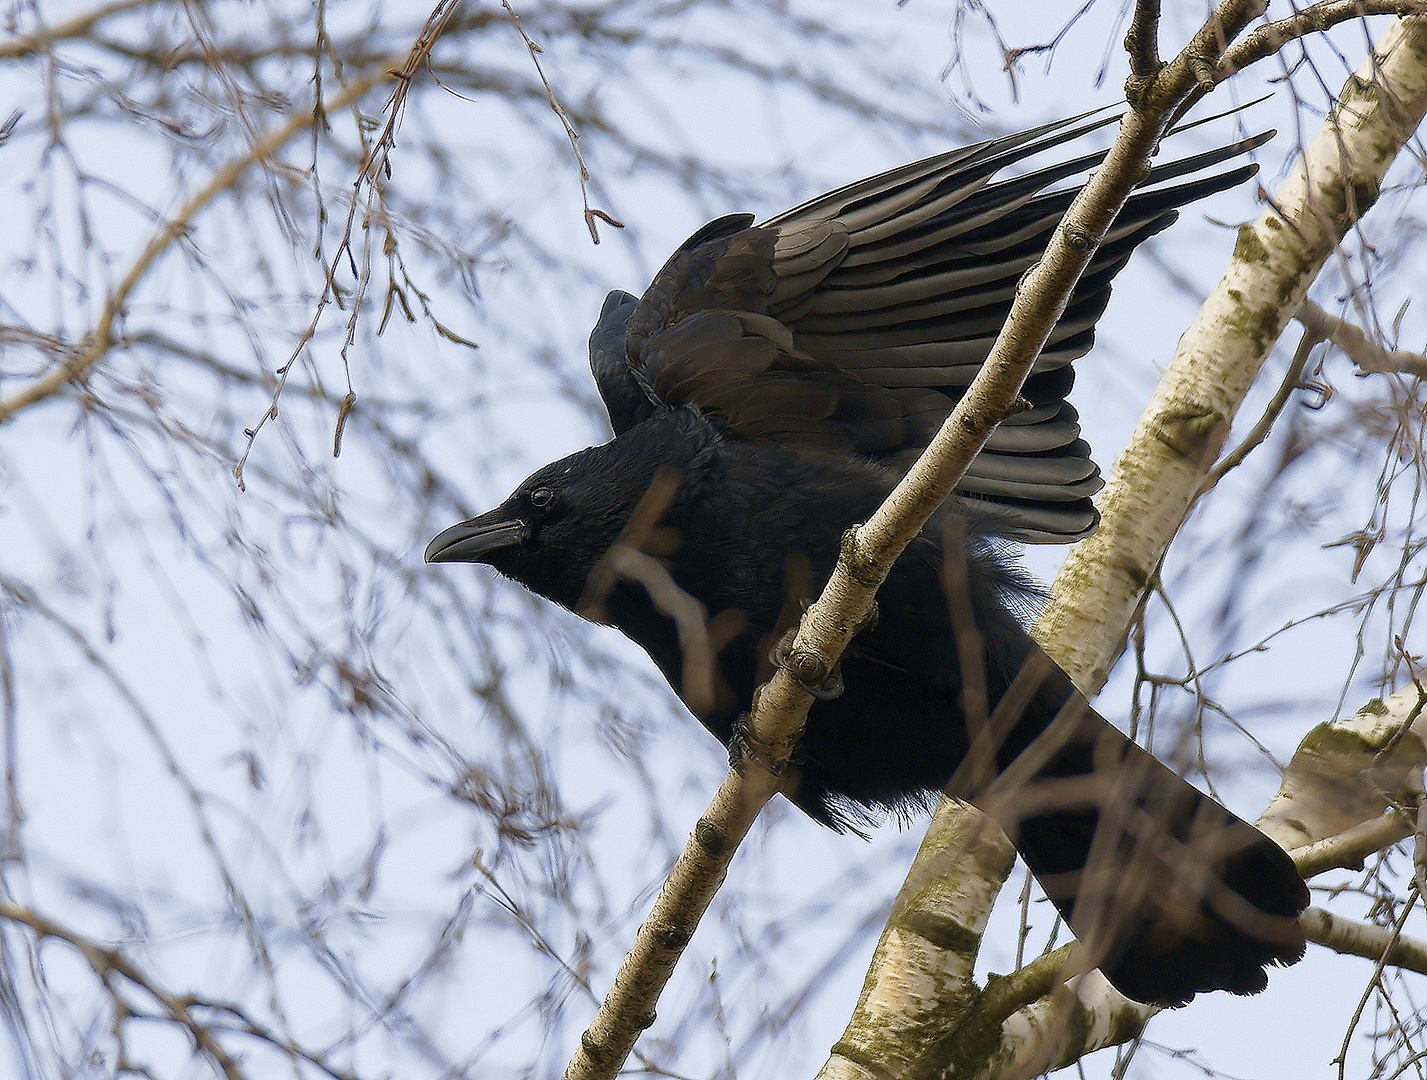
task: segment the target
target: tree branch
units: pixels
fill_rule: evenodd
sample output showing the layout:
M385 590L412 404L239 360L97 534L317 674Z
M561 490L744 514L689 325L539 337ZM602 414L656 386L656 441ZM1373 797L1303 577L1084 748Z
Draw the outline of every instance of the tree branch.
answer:
M72 17L50 27L41 29L33 33L20 35L0 44L0 59L15 59L45 51L57 42L85 37L97 23L111 16L153 3L159 0L118 0L92 10Z
M930 854L916 861L914 875L903 888L880 939L851 1023L819 1074L819 1080L868 1080L917 1074L922 1063L947 1057L946 1048L981 995L970 978L992 904L1014 862L1014 848L992 821L969 806L958 804L955 810L935 817L921 848Z
M1420 0L1323 0L1282 19L1258 27L1227 48L1219 62L1215 78L1221 81L1253 64L1276 54L1289 42L1313 33L1322 33L1342 23L1366 16L1381 15L1413 16L1427 11L1427 4Z
M728 774L656 901L655 912L641 930L564 1075L564 1080L608 1080L619 1070L640 1031L653 1021L655 1004L677 958L722 880L731 856L757 812L779 788L778 776L799 741L813 696L807 688L826 680L846 646L865 623L880 584L907 543L917 535L1001 420L1019 411L1019 389L1063 311L1070 294L1130 192L1148 172L1148 163L1167 122L1170 105L1127 113L1103 164L1079 193L1055 231L1041 260L1023 277L1005 325L975 379L925 451L867 523L846 533L840 558L820 598L805 612L785 662L755 695L749 727L760 750L758 763L747 759Z
M1427 975L1427 942L1396 934L1388 928L1345 918L1313 906L1299 918L1308 940L1347 955L1353 955Z
M308 1050L254 1023L237 1005L170 993L116 948L104 946L26 907L0 900L0 919L25 927L38 939L61 941L79 954L102 985L111 1001L116 1029L129 1019L161 1019L186 1033L200 1057L207 1060L227 1080L245 1080L242 1056L227 1051L217 1034L232 1031L276 1048L294 1061L309 1064L333 1080L355 1080L354 1075L334 1069L321 1053ZM116 978L151 999L160 1011L155 1014L136 1011L116 984ZM126 1059L121 1039L115 1072L149 1075L145 1070ZM211 1020L199 1014L213 1014Z
M1334 723L1320 724L1306 735L1284 771L1281 787L1260 818L1257 826L1284 848L1297 852L1331 837L1338 848L1324 847L1310 865L1353 866L1354 843L1364 855L1412 834L1413 822L1403 820L1399 826L1406 831L1372 845L1375 829L1385 836L1394 830L1390 821L1379 820L1393 807L1415 802L1421 792L1421 775L1427 757L1427 694L1411 683L1384 699L1371 702L1353 716ZM1355 841L1344 838L1359 827L1370 831ZM1320 871L1301 865L1306 877Z
M1353 324L1332 315L1311 301L1304 300L1294 316L1308 331L1332 342L1365 374L1396 372L1420 378L1427 376L1427 356L1403 350L1388 349L1371 340L1363 330Z
M1115 990L1095 971L1072 978L1077 944L1072 942L1007 976L991 980L963 1022L947 1060L954 1062L978 1049L985 1059L975 1077L1002 1080L1070 1065L1087 1053L1134 1039L1158 1010L1129 1000ZM1404 937L1387 928L1343 918L1312 907L1300 919L1306 939L1336 951L1427 974L1427 943ZM1338 867L1360 867L1365 857L1411 835L1413 826L1400 814L1387 815L1289 852L1305 879Z
M1423 695L1410 685L1384 701L1373 701L1351 719L1319 726L1307 735L1286 771L1283 786L1256 825L1287 849L1305 880L1336 868L1360 868L1367 857L1414 834L1414 822L1401 812L1382 812L1392 798L1416 797L1427 752L1424 745ZM980 1076L1000 1075L994 1069L1018 1070L1042 1061L1047 1068L1069 1064L1082 1054L1133 1038L1157 1010L1127 1000L1102 979L1069 981L1076 994L1057 1005L1052 995L1075 951L1073 943L988 986L965 1022L963 1042L1001 1025L1000 1043ZM1427 961L1427 945L1384 929L1311 909L1301 919L1306 938L1335 950L1416 971ZM1035 1002L1012 1014L1006 1003L1021 1004Z
M286 362L277 370L268 407L253 425L245 430L246 443L232 471L239 490L245 490L244 469L261 430L278 415L278 405L293 367L316 333L326 307L337 299L336 274L345 254L357 277L355 291L345 300L349 309L346 334L340 353L347 376L347 391L334 424L333 457L339 456L345 422L356 400L347 364L370 281L370 258L364 257L359 269L350 249L359 208L363 209L364 229L377 215L379 197L378 179L390 174L390 154L395 145L395 134L405 110L406 99L417 73L428 63L432 50L452 21L461 0L438 0L399 66L381 66L396 82L385 108L386 122L362 163L354 183L342 235L327 263L323 289L306 328L299 336ZM329 110L339 109L354 99L351 95L313 109L314 119ZM449 338L453 335L436 323L437 329Z
M1125 91L1127 101L1134 107L1138 106L1163 66L1158 51L1158 27L1160 16L1160 0L1137 0L1131 24L1124 43L1129 62L1130 73L1127 79Z
M1334 869L1360 870L1368 857L1411 836L1414 828L1400 813L1394 812L1363 822L1344 831L1292 850L1291 854L1300 872L1306 879Z
M999 1041L990 1047L978 1068L963 1074L979 1080L1007 1080L1031 1077L1070 1065L1095 1050L1133 1040L1157 1009L1135 1003L1116 992L1097 968L1051 988L1053 992L1009 1017L1003 1025Z
M12 396L0 401L0 426L23 410L56 394L70 383L84 380L115 343L115 325L121 318L128 299L148 271L169 247L187 233L197 215L236 183L246 170L270 157L295 136L312 127L318 118L314 110L294 109L288 120L254 142L248 151L225 164L152 235L114 290L107 295L95 324L71 357ZM395 56L361 76L353 76L338 95L326 102L329 110L341 109L359 99L389 75L389 68L400 65L405 57Z
M1427 109L1427 27L1421 19L1393 26L1382 39L1382 59L1371 58L1351 81L1307 157L1311 170L1292 179L1272 209L1243 233L1226 277L1186 337L1130 447L1121 455L1110 480L1119 497L1101 499L1101 530L1077 546L1056 581L1051 604L1032 632L1048 653L1084 688L1097 687L1122 646L1124 631L1151 573L1125 574L1125 567L1153 569L1195 497L1238 406L1294 307L1275 309L1285 292L1302 296L1339 238L1370 202L1378 181ZM921 1061L917 1071L930 1076L954 1063L957 1075L977 1074L966 1055L982 1063L980 1075L997 1077L1071 1062L1078 1054L1135 1036L1153 1011L1126 1000L1093 971L1075 982L1076 998L1068 1012L1046 997L1012 1015L990 1046L974 1014L937 1059ZM1194 91L1199 63L1220 50L1256 11L1253 4L1225 5L1145 93L1146 107L1178 108L1166 87L1177 87L1183 98ZM996 986L990 1007L997 1011L1059 981L1062 959L1036 962ZM1169 474L1161 477L1155 446L1174 448ZM1228 349L1216 342L1227 326L1237 339ZM912 870L937 852L925 844ZM1289 248L1276 259L1267 240ZM1162 522L1156 522L1160 500L1170 503ZM956 811L944 801L937 817ZM1077 1033L1073 1044L1064 1042L1067 1031ZM880 949L872 971L884 964ZM855 1013L849 1033L862 1021ZM1332 858L1346 857L1341 844Z
M1238 407L1317 273L1346 232L1375 199L1383 175L1427 110L1427 20L1415 18L1394 23L1381 40L1380 51L1351 78L1299 168L1255 222L1241 228L1231 265L1183 338L1140 423L1114 466L1098 502L1103 519L1097 532L1074 547L1052 586L1051 596L1036 625L1040 638L1058 643L1054 657L1084 689L1098 688L1123 646L1123 633L1173 535L1181 525L1227 435Z

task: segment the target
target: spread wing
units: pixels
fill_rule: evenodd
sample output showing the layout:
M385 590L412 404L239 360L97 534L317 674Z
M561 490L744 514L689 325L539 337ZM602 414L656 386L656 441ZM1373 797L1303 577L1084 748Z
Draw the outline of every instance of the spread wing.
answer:
M1019 277L1037 260L1079 187L1056 187L1098 165L1104 153L1088 153L1007 178L995 178L1006 168L1115 120L1112 116L1088 121L1080 117L941 154L843 187L755 227L751 215L725 216L705 226L676 251L641 298L612 293L591 341L592 365L617 433L662 407L696 404L731 436L857 454L903 469L920 453L979 369L1007 315ZM1245 180L1255 169L1250 164L1197 176L1258 146L1270 133L1155 168L1132 197L1084 274L1023 391L1033 408L1003 423L971 465L956 494L976 515L1002 519L1001 530L1026 540L1066 543L1090 532L1098 520L1090 497L1102 484L1067 397L1074 377L1069 363L1089 350L1114 277L1137 245L1173 222L1178 207Z

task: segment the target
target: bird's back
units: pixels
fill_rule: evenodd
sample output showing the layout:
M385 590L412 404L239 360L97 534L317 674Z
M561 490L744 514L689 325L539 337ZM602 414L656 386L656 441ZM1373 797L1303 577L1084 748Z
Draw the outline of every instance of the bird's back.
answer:
M907 548L879 591L876 622L858 634L840 662L838 691L813 702L798 754L793 801L824 825L858 830L889 811L900 817L933 804L943 793L968 799L989 812L1011 837L1047 892L1112 983L1136 1000L1175 1005L1211 988L1251 994L1266 985L1265 965L1295 961L1304 947L1295 918L1307 903L1306 889L1285 852L1178 776L1095 713L1022 626L1027 585L997 541L944 514ZM723 443L694 480L696 497L674 503L664 521L679 541L665 556L675 583L704 605L711 623L729 629L715 642L721 694L701 719L726 743L771 666L769 653L823 585L837 557L842 533L878 507L893 482L886 471L819 454L792 452L763 444ZM671 626L653 653L676 687L687 672ZM976 657L969 687L962 668L967 657Z

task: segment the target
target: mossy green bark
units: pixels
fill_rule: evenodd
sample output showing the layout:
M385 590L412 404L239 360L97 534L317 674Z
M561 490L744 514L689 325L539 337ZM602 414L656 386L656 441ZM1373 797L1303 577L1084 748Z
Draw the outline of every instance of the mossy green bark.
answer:
M980 995L971 975L992 903L1014 862L1014 849L994 825L970 807L949 803L933 820L910 879L904 887L883 932L852 1019L823 1071L822 1077L894 1077L915 1080L942 1075L950 1044Z
M1258 827L1287 849L1302 847L1339 834L1378 817L1392 805L1412 802L1422 785L1422 771L1427 762L1427 746L1424 742L1424 697L1415 685L1408 685L1384 700L1375 698L1353 716L1337 722L1318 724L1304 737L1284 773L1280 789L1258 822Z
M1384 36L1380 53L1349 80L1324 127L1306 151L1300 167L1255 221L1239 228L1230 266L1184 337L1135 433L1115 464L1098 502L1103 519L1098 531L1073 549L1056 580L1037 627L1047 649L1083 689L1096 689L1123 647L1123 634L1171 540L1182 523L1227 436L1236 413L1271 350L1342 236L1377 199L1383 176L1427 110L1427 20L1417 17L1397 22Z

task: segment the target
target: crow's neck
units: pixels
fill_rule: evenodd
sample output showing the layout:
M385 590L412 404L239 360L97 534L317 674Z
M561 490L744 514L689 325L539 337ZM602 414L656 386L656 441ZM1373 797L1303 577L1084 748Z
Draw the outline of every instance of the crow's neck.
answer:
M703 620L721 619L720 627L743 625L751 639L760 639L801 611L802 605L817 595L837 559L844 530L866 519L884 498L892 482L883 470L841 460L810 457L765 444L722 442L694 474L686 478L646 553L659 560L654 575L699 603ZM661 603L650 584L625 578L609 595L603 616L647 649L677 688L683 665L679 626L668 601Z

